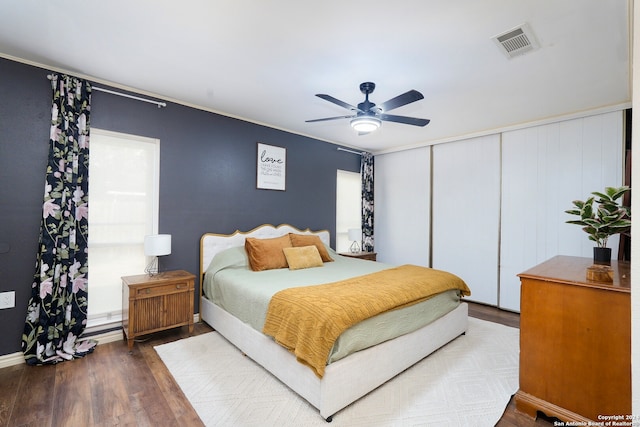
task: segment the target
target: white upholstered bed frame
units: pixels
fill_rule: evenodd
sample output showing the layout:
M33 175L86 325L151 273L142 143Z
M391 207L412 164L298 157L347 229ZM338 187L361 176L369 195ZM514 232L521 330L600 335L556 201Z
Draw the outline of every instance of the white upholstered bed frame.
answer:
M202 279L211 260L219 251L236 246L243 246L246 237L268 238L281 236L290 232L318 235L325 244L329 245L329 231L299 230L289 225L264 225L245 233L237 231L233 235L206 234L201 237L200 276L201 284L200 319L206 322L249 357L262 366L320 411L322 417L331 422L334 414L465 332L467 328L468 307L464 302L451 312L421 329L358 352L328 365L322 379L318 378L310 368L298 362L294 355L265 335L257 331L208 300L202 293Z

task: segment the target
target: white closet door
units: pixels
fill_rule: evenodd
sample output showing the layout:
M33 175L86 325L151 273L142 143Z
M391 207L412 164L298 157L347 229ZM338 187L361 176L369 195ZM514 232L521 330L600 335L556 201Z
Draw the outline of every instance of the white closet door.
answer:
M516 311L520 311L520 283L518 274L556 255L566 255L592 257L593 244L579 226L565 223L571 217L563 211L572 208L571 200L584 200L594 191L601 191L607 186L620 186L623 181L623 111L604 114L503 133L503 161L501 233L500 292L499 306ZM617 256L618 237L609 240L609 245L613 250L613 257Z
M393 153L376 155L374 169L375 178L374 191L374 245L378 261L398 265L410 263L417 265L428 266L429 254L429 220L430 153L428 147Z
M483 137L433 146L433 224L432 233L433 241L432 254L433 268L449 271L464 279L472 291L471 300L493 305L498 305L498 268L500 201L500 135L491 135Z

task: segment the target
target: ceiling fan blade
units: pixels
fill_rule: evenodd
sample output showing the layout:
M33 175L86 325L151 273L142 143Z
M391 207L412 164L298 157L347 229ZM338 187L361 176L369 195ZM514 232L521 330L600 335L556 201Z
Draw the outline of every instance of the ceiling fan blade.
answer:
M343 116L340 116L324 118L317 119L307 120L304 122L310 123L315 122L328 121L332 120L348 118L352 118L357 117L354 115L347 115Z
M402 116L384 114L380 114L378 117L383 121L387 121L405 124L417 126L423 126L427 125L430 121L429 119L425 119Z
M340 106L349 110L356 111L360 111L358 108L345 102L335 98L329 95L323 94L316 94L316 96L320 98Z
M400 107L419 100L423 99L424 97L421 93L415 90L411 90L407 92L397 96L377 106L380 109L384 112Z

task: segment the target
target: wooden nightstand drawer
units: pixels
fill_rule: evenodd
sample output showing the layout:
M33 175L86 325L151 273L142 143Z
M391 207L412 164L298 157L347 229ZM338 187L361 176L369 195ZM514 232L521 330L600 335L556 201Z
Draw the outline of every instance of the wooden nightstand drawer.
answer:
M137 288L136 291L136 295L140 297L160 295L164 295L177 292L184 292L189 290L189 282L184 281L179 283L147 287Z
M346 252L344 253L340 253L338 254L344 256L348 257L357 258L365 260L376 261L378 255L374 252Z

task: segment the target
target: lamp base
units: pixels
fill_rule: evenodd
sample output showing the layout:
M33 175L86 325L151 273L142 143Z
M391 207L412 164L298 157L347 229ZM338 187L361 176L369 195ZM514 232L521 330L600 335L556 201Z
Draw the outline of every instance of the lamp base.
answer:
M353 242L350 247L350 252L352 253L356 253L360 252L360 247L357 241L353 241Z
M150 276L155 276L159 274L158 267L158 259L157 257L153 257L151 262L147 265L144 272Z

